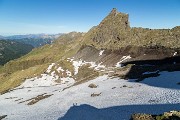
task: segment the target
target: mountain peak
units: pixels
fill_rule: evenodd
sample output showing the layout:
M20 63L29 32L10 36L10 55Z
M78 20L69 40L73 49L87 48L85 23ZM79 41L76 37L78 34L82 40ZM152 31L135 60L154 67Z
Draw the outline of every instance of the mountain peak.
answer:
M122 29L126 30L130 27L129 24L129 20L128 22L129 18L129 15L125 13L117 12L119 11L115 8L113 8L111 12L109 14L100 24L101 27L102 25L106 27L115 28L120 27Z
M117 14L118 12L116 8L113 8L111 12L109 13L112 14Z
M124 16L122 15L127 16L128 16L128 14L119 12L117 9L118 8L113 8L109 14L111 16L115 16L119 15Z
M118 12L116 8L113 8L111 12L104 18L100 24L89 32L85 38L88 41L92 41L92 44L97 43L97 44L115 43L117 41L121 41L125 39L129 30L130 30L129 19L129 15L124 13ZM109 45L111 44L107 44Z

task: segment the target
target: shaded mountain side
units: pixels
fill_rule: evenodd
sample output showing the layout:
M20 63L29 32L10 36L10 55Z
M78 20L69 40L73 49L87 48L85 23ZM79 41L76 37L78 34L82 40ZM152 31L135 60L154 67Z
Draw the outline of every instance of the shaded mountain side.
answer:
M180 71L180 63L176 63L178 64L168 64L152 65L136 65L136 64L129 66L130 67L126 69L128 69L126 73L122 74L117 74L119 73L121 73L119 72L123 70L118 70L116 71L116 75L117 75L125 79L137 79L136 81L138 82L144 80L146 78L152 77L156 77L160 75L158 74L162 71L166 71L171 72L176 71Z
M146 78L151 77L156 77L158 76L160 71L180 71L180 62L179 49L167 49L163 47L159 48L138 47L134 46L130 46L120 49L120 50L99 50L92 46L87 46L85 45L81 47L81 48L74 57L78 60L80 59L83 60L90 62L94 61L95 62L99 64L100 63L106 66L107 67L120 67L119 69L117 68L114 73L107 73L111 76L116 76L120 77L124 79L137 79L137 81L140 81ZM174 55L175 51L178 51L176 55ZM150 74L145 74L143 73L147 72ZM101 51L103 52L100 56ZM125 58L127 57L128 59Z
M20 57L26 54L32 50L33 48L33 46L26 44L18 42L12 41L10 41L0 40L0 65L3 65L9 61Z
M121 49L117 50L113 50L103 49L99 50L93 46L83 45L80 50L79 50L75 56L76 59L81 59L87 61L94 61L98 63L101 63L107 66L114 66L118 63L117 62L121 61L122 57L125 56L129 56L132 58L122 61L122 64L126 65L129 64L138 64L138 60L139 62L139 64L160 64L161 62L164 64L171 62L171 64L179 62L180 59L177 59L179 55L180 51L180 49L176 49L161 47L144 47L132 46L122 47ZM163 59L167 58L171 58L172 56L172 59L163 62ZM104 51L102 53L102 55L99 55L100 51ZM140 62L140 61L144 61L145 62ZM92 57L89 57L90 56Z

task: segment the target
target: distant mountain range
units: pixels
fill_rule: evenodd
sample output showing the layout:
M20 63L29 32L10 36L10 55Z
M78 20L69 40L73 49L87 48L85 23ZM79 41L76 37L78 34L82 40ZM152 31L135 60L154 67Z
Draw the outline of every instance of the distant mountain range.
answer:
M0 39L6 40L10 40L20 42L27 44L29 44L33 46L33 47L37 47L47 44L51 43L52 41L56 39L63 34L61 33L57 34L33 34L21 35L5 36L0 36Z
M61 34L62 36L62 33L56 34L47 34L41 33L43 34L34 34L20 35L16 35L4 37L4 38L9 39L19 39L30 38L34 38L35 39L40 38L47 39L47 38L51 39L55 39L59 37Z
M3 38L5 37L0 35L0 39L5 39Z

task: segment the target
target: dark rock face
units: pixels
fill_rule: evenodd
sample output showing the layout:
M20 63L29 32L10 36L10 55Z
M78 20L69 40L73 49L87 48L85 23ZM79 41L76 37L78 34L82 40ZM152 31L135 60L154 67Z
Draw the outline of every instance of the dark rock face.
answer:
M0 120L4 119L4 118L8 116L6 115L2 115L4 116L0 116Z
M99 63L103 62L102 63L108 66L112 66L116 65L116 63L120 61L120 59L124 56L131 56L131 59L126 60L121 63L124 65L132 64L141 65L148 65L146 64L153 65L160 65L169 64L180 63L180 59L179 55L180 53L180 49L173 49L162 47L144 47L132 46L122 47L121 49L115 50L104 49L104 51L102 55L100 57L99 54L101 50L99 50L94 46L90 46L84 45L78 52L75 56L78 59L82 59L86 61L93 61Z

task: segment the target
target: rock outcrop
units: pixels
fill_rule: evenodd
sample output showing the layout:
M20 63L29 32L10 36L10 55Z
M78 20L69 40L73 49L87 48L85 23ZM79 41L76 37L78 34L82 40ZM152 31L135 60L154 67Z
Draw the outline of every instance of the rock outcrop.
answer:
M132 115L131 120L180 120L180 112L178 111L172 111L168 112L165 112L165 113L161 115L157 115L143 114L136 114Z
M180 46L180 26L175 27L172 29L158 29L138 28L131 28L129 24L129 15L124 13L119 12L114 8L106 18L97 26L92 29L85 35L84 40L84 44L88 44L93 45L98 48L109 49L117 50L123 47L130 46L135 45L133 46L158 47L156 46L161 47L161 46L169 48L179 48Z
M2 115L4 116L0 116L0 120L4 119L4 118L8 116L6 115Z

